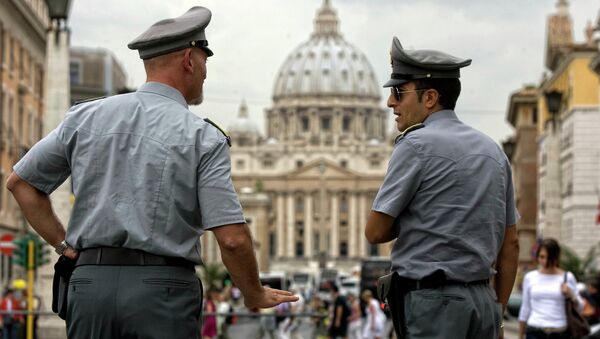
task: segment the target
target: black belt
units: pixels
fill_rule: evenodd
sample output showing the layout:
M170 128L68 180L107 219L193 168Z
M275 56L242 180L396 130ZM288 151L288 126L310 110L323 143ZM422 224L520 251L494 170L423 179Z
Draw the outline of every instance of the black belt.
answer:
M489 284L489 279L485 279L481 280L466 282L453 280L447 280L443 274L433 274L431 275L419 280L415 280L401 277L397 280L397 283L402 290L407 291L411 291L423 289L433 289L445 286L456 285L461 285L466 287L476 285L485 285Z
M157 255L139 250L126 248L100 247L96 248L90 248L80 251L76 266L89 265L103 265L126 266L173 266L186 268L191 270L195 270L194 263L183 258Z

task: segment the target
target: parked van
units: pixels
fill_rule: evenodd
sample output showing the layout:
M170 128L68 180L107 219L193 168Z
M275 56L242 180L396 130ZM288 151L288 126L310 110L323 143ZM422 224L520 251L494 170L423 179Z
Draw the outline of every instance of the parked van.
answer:
M289 284L287 280L284 272L259 272L259 278L262 285L267 285L272 288L283 290L288 290Z

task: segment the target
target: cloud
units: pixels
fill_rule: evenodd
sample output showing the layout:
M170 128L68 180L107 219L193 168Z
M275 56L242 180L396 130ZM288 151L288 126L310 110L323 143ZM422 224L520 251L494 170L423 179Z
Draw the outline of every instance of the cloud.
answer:
M389 75L389 50L392 36L397 35L406 47L438 49L460 57L473 59L473 64L462 72L463 92L457 106L457 112L462 119L499 141L512 132L505 122L506 106L509 94L526 83L537 82L544 70L543 61L546 16L554 11L554 1L520 0L491 1L453 0L432 0L410 1L388 0L332 0L341 22L340 27L345 38L364 53L372 64L379 82L383 83ZM316 12L323 1L266 0L256 1L208 0L201 3L213 11L213 19L207 30L207 35L215 56L209 59L204 104L193 109L196 113L210 118L225 127L236 117L242 98L247 98L250 116L264 127L264 109L270 107L275 76L291 51L310 37ZM180 15L199 2L190 0L167 1L159 0L88 0L74 2L71 15L72 46L101 47L111 50L123 65L130 78L130 85L137 87L146 80L142 65L136 52L128 50L126 44L153 23L161 19ZM594 20L598 9L598 0L575 0L570 2L576 38L582 40L586 20ZM382 89L382 107L389 91Z

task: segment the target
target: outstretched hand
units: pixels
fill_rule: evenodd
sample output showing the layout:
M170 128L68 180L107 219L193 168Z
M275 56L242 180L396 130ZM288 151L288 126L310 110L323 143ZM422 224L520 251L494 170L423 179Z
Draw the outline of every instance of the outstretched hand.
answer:
M262 286L262 293L257 294L255 297L248 296L244 296L244 302L246 306L250 309L261 308L270 308L278 305L285 302L296 302L299 298L292 293L288 291L273 289L269 287Z

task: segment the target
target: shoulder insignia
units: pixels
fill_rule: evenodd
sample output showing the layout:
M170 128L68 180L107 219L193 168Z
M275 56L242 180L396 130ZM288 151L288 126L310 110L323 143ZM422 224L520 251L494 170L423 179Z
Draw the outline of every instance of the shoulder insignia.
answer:
M417 123L407 128L399 135L395 138L394 143L396 144L412 131L425 127L425 125L421 123Z
M103 97L98 97L82 100L77 101L72 105L75 106L84 103L90 102L106 98L106 96L101 96Z
M231 137L225 133L225 131L215 123L209 119L207 118L202 119L216 128L225 136L228 146L230 147L232 146L231 141Z

